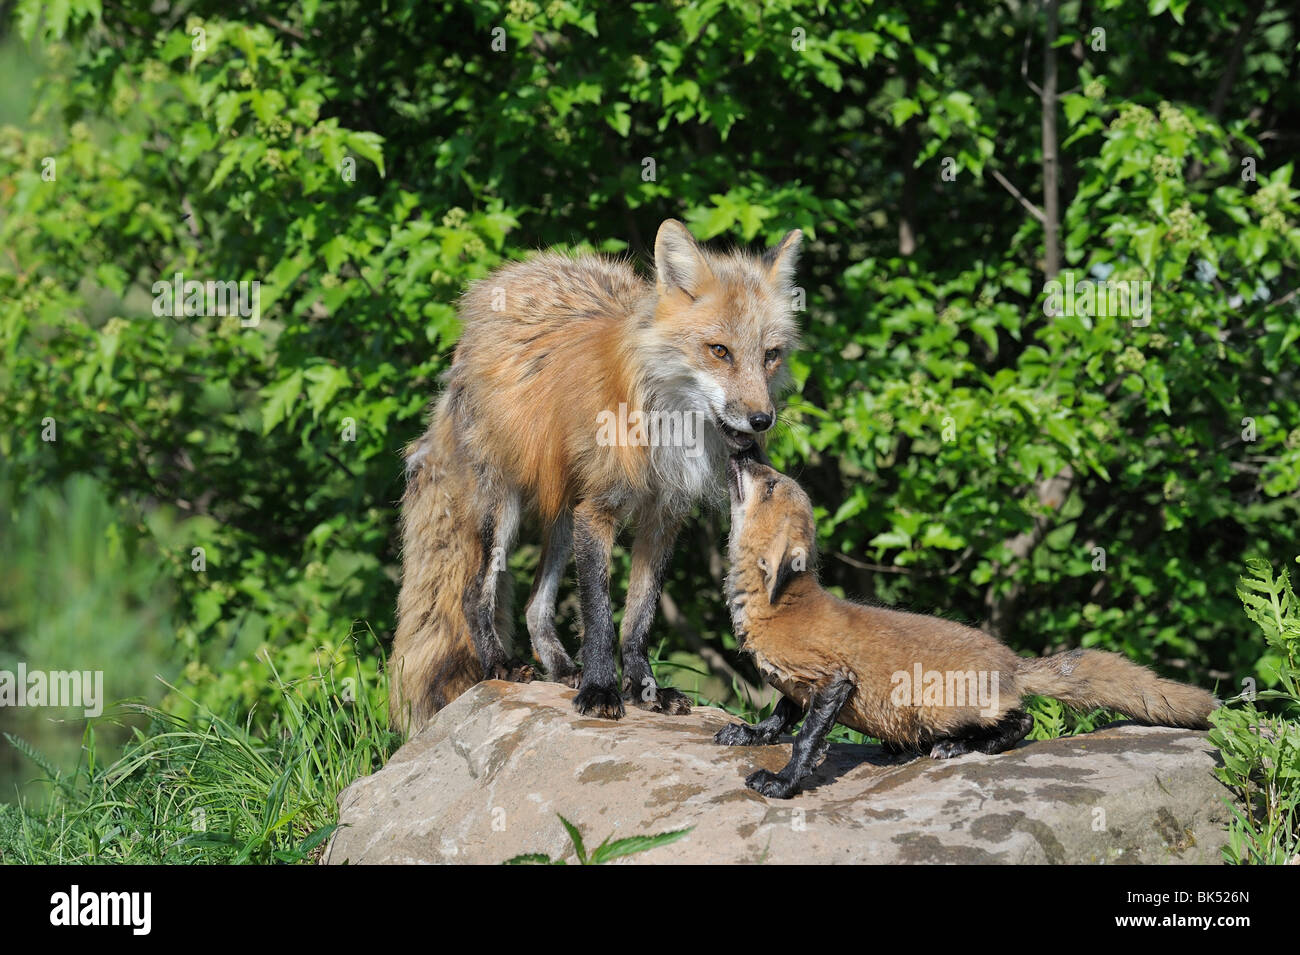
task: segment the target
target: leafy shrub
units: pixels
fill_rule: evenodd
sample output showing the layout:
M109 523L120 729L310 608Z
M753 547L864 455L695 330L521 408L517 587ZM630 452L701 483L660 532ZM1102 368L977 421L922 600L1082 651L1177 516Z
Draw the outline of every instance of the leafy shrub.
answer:
M1225 860L1240 864L1283 864L1300 862L1300 607L1285 568L1276 578L1265 560L1249 561L1250 576L1240 579L1239 592L1249 617L1263 633L1268 649L1264 664L1275 675L1279 689L1257 693L1249 689L1236 704L1220 708L1212 716L1211 741L1219 748L1223 764L1215 774L1234 791L1241 805L1231 806L1230 841L1224 850ZM1266 709L1257 708L1257 699Z

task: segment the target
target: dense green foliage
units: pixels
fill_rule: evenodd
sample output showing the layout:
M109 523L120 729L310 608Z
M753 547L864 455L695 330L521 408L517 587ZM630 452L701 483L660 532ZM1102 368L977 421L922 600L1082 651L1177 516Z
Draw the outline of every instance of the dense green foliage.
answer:
M1300 863L1300 607L1286 568L1277 577L1264 561L1251 560L1249 576L1240 578L1239 592L1248 616L1257 626L1278 662L1278 688L1259 692L1248 686L1241 699L1212 713L1211 741L1219 747L1222 763L1215 774L1233 790L1241 805L1230 807L1233 815L1224 856L1229 862L1287 864Z
M172 3L19 0L0 4L0 62L27 66L37 83L0 134L0 443L5 534L28 527L23 557L53 568L59 549L39 547L37 500L89 477L121 515L103 519L150 572L124 571L117 591L150 608L146 623L178 688L161 705L174 720L218 714L269 735L287 719L283 684L347 677L360 647L357 697L382 701L381 658L393 628L398 563L395 524L403 445L417 435L457 338L456 294L501 260L553 245L646 255L660 219L682 217L701 239L768 244L794 225L808 233L797 281L806 292L804 350L792 359L797 384L771 450L818 503L824 579L845 593L986 624L1023 652L1079 645L1112 649L1229 695L1248 677L1276 687L1282 657L1244 622L1234 588L1247 558L1290 561L1300 500L1300 386L1295 377L1300 242L1293 174L1300 106L1300 13L1282 3L1093 0L1060 7L1060 276L1150 282L1149 322L1103 308L1049 315L1041 101L1045 16L1039 6L789 0L599 4L587 1ZM753 671L737 656L719 592L724 518L706 513L687 528L666 585L678 613L657 624L664 659L713 675L699 686L716 698ZM185 279L261 282L260 317L156 314L154 283ZM30 622L58 599L0 580L0 659L52 666ZM108 666L116 696L148 696L142 677ZM1037 735L1069 729L1060 713L1039 707ZM511 562L525 588L538 552L525 545ZM88 603L106 623L125 609Z

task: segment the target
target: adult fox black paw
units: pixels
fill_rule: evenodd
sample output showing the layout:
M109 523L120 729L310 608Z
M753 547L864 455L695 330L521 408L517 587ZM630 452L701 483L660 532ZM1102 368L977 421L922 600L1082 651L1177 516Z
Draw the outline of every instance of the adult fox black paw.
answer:
M646 699L644 695L632 695L629 700L633 705L651 712L661 713L669 715L685 715L690 713L693 705L690 699L679 691L671 688L658 688L652 698Z
M624 700L646 711L672 715L684 715L689 714L693 705L689 698L676 689L658 686L652 677L647 676L637 680L634 674L625 677L623 685L624 691Z
M559 683L576 690L581 686L582 676L582 669L574 663L567 666L558 666L547 673L547 679L552 682Z
M590 684L581 687L573 701L574 709L582 715L617 720L622 718L625 711L621 694L613 688Z
M748 776L745 781L746 786L767 797L783 799L791 798L798 790L798 785L766 769L761 769Z
M737 746L757 745L766 742L756 728L746 724L727 724L715 734L714 741L720 745Z
M485 679L494 679L512 682L529 683L533 681L536 675L534 667L530 664L515 660L493 666L490 671L486 674Z

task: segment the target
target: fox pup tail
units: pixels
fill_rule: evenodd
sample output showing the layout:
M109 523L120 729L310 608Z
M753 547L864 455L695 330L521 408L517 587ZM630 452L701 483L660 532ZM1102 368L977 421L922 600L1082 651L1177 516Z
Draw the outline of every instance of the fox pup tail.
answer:
M390 726L409 735L417 731L430 717L484 677L461 602L482 557L482 544L477 532L482 520L474 513L476 497L472 469L457 450L450 396L445 393L425 434L406 449L406 486L402 502L402 578L397 610L397 629L388 665Z
M1146 724L1202 729L1208 727L1208 715L1220 704L1216 698L1202 689L1158 677L1149 670L1115 653L1078 649L1048 657L1021 659L1017 674L1020 689L1025 692L1051 697L1079 709L1108 707Z

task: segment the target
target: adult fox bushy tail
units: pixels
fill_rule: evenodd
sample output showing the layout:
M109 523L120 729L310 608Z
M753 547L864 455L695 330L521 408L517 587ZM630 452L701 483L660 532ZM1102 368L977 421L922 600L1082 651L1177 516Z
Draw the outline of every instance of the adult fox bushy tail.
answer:
M1033 727L1033 719L1021 707L1024 696L1038 693L1084 709L1107 706L1144 723L1204 729L1218 701L1207 691L1162 678L1117 654L1079 649L1042 658L1023 658L989 634L951 620L854 603L822 589L814 571L815 531L812 503L794 480L747 456L733 456L728 465L731 517L727 590L735 633L768 682L783 694L769 718L755 725L731 724L714 737L724 745L768 744L804 717L789 764L777 774L759 769L745 783L763 795L784 798L791 796L825 751L825 735L836 722L881 740L894 750L915 749L937 759L975 752L994 754L1014 747Z
M458 308L464 328L427 433L408 448L398 626L390 667L392 724L410 732L484 676L529 680L534 670L511 649L508 558L524 515L538 518L545 546L525 614L533 651L548 677L579 687L573 704L580 713L618 719L625 700L659 712L684 713L691 707L683 693L656 684L646 649L667 564L679 527L696 502L722 503L722 476L729 454L755 450L776 420L775 399L787 381L786 359L798 340L792 309L792 276L801 234L795 229L764 254L712 252L699 246L681 223L668 219L656 234L654 280L643 279L627 262L600 256L545 253L501 268L468 288ZM619 526L628 521L636 525L622 635L622 682L617 674L609 583L610 554ZM576 564L583 634L582 668L571 659L554 632L555 598L571 554Z
M404 731L423 724L432 714L485 677L475 652L462 602L482 562L482 545L476 530L482 523L482 515L476 513L472 473L456 450L452 415L445 395L426 434L407 449L407 480L401 508L403 579L398 601L398 624L389 667L390 693L390 724ZM504 585L509 575L499 576Z

